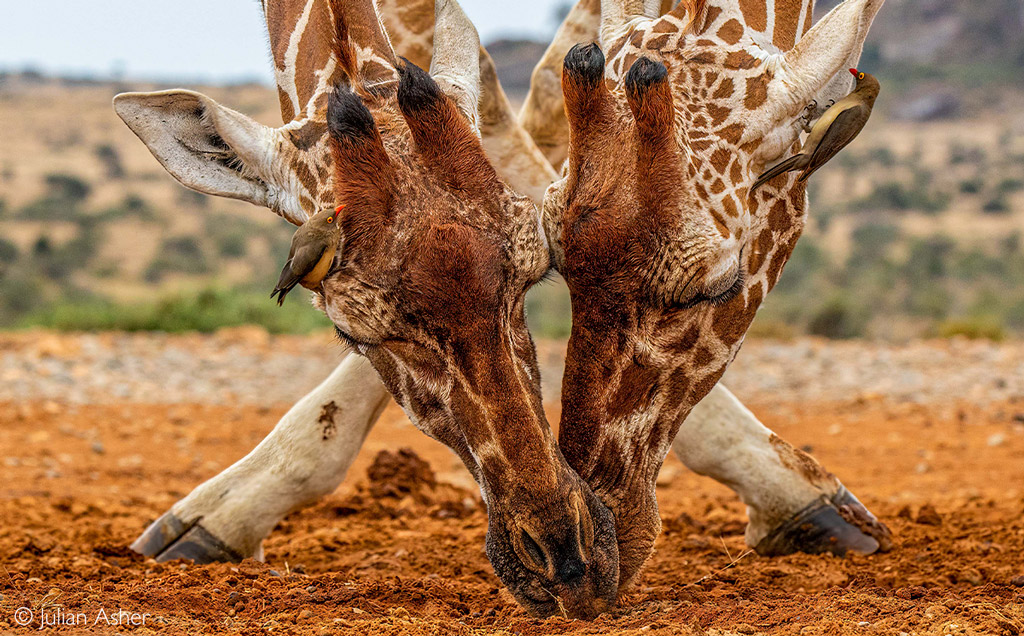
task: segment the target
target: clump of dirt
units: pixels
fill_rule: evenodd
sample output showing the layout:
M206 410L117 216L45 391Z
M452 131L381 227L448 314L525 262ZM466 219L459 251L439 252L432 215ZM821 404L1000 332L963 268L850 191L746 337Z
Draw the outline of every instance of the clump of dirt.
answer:
M411 448L403 448L395 452L383 450L378 453L373 463L366 471L369 482L368 492L375 498L401 498L405 496L411 496L421 503L430 503L432 492L437 486L435 474L428 463L422 459Z
M395 452L388 450L380 450L366 471L366 480L357 483L352 494L346 498L342 504L335 507L335 512L339 517L358 514L382 516L393 518L423 515L440 518L462 518L477 511L482 504L472 492L455 485L438 481L429 463L410 448L402 448Z

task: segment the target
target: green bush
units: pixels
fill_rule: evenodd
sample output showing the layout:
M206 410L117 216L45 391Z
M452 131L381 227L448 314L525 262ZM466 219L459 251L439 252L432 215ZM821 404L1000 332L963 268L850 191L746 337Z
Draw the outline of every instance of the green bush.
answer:
M144 276L146 281L152 283L159 282L167 273L179 273L193 275L207 273L210 268L198 239L191 236L180 236L165 239L162 243L155 258L147 268Z
M0 237L0 263L12 263L18 259L20 251L15 243Z
M901 211L920 211L930 213L935 213L943 211L948 208L950 198L947 193L932 191L923 180L910 185L895 181L891 181L879 184L875 187L871 194L855 202L853 207L871 209L885 209Z
M207 288L195 294L174 294L155 302L124 306L101 300L55 304L22 319L18 325L23 327L36 326L65 330L82 331L108 330L181 332L186 331L211 332L224 327L253 324L262 326L274 333L304 333L330 327L330 323L323 314L312 308L306 300L303 292L293 292L282 308L269 298L269 293L211 288Z
M967 194L977 194L984 188L984 181L978 178L965 180L960 182L959 187L960 192Z
M853 306L851 302L841 296L834 296L820 307L811 318L807 328L809 334L835 339L845 339L863 336L866 322L858 309Z
M57 173L51 173L45 177L45 184L50 191L48 196L68 202L77 204L85 200L91 192L91 188L88 183L73 175Z
M120 179L124 177L125 173L119 154L115 147L110 144L99 144L94 150L96 157L104 167L108 178L113 179Z
M948 338L959 336L975 339L986 339L996 341L1002 341L1006 335L1003 326L997 319L990 317L977 317L965 319L952 320L941 323L938 327L938 333L941 337Z
M1004 214L1010 211L1010 206L1004 195L998 195L987 201L982 205L982 211L988 214Z

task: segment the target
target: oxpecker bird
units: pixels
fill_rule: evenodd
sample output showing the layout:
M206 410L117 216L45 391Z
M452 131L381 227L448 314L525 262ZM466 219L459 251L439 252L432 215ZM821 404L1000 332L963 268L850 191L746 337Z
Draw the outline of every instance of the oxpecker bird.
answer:
M879 83L875 77L867 73L852 68L848 70L857 78L853 92L830 107L825 112L812 127L801 153L787 159L760 175L749 190L751 195L764 183L783 173L798 170L803 170L797 181L803 182L853 140L864 127L871 114L874 103L880 89Z
M340 226L337 216L345 206L341 205L334 209L326 209L315 214L299 227L293 236L289 254L271 298L278 294L278 306L282 305L285 297L298 283L310 290L317 289L329 271L341 239Z

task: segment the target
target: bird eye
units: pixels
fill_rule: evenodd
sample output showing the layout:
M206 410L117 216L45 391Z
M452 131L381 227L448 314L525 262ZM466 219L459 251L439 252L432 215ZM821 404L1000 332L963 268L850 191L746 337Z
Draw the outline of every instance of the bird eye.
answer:
M327 222L328 224L333 223L334 219L333 215L332 217L328 217Z
M858 79L863 80L865 76L864 72L860 73L859 72Z

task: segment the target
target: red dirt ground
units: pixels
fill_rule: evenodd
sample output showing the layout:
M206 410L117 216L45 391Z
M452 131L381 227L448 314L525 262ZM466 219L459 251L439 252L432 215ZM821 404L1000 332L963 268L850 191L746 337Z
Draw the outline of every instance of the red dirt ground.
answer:
M267 564L247 561L239 565L158 564L134 555L125 547L155 517L202 480L213 475L254 446L275 423L283 410L246 407L128 405L71 407L50 402L0 404L0 632L18 634L37 629L40 611L81 623L60 631L193 634L275 632L293 634L649 633L776 634L1024 634L1024 403L940 408L870 402L763 406L756 410L773 429L796 445L805 444L893 529L898 545L890 554L845 559L802 555L768 560L746 552L743 541L744 509L725 488L687 472L670 456L659 489L664 531L641 585L615 611L592 622L530 618L500 586L483 553L486 514L465 473L447 450L415 431L394 404L386 412L344 485L329 499L285 519L265 544ZM100 608L112 622L118 610L149 614L143 626L95 624ZM367 474L377 452L395 449L395 439L429 463L429 468L406 456L388 456ZM31 608L35 622L19 628L17 609Z

